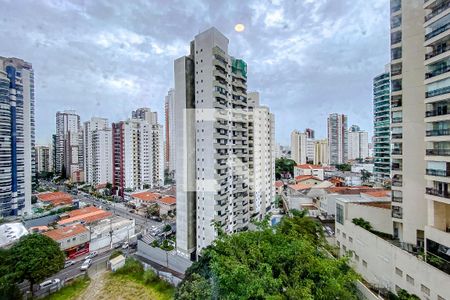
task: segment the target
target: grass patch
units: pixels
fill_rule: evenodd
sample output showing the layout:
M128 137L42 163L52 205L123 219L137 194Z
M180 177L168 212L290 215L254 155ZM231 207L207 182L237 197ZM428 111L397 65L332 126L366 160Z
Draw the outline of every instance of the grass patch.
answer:
M84 277L80 277L76 279L71 283L67 285L58 291L42 299L47 300L73 300L77 298L89 285L90 281L89 277L85 276Z
M125 266L121 268L114 273L109 274L108 278L102 293L102 297L105 299L145 299L166 300L173 299L174 295L174 287L167 282L161 279L151 270L144 271L142 264L134 259L130 258L126 260Z

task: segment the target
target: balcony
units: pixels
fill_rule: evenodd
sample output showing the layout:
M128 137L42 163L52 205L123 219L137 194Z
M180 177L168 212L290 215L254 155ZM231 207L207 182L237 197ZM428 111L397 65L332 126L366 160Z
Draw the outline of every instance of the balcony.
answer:
M392 133L392 139L401 139L402 137L402 133Z
M430 72L425 73L425 79L428 79L442 74L446 73L450 71L450 66L447 65L440 68L438 68Z
M425 22L426 22L435 16L441 13L450 7L450 2L444 2L437 6L432 10L432 12L425 16Z
M438 47L434 50L430 52L425 55L425 59L430 59L436 56L446 52L450 50L450 47L446 47L448 46L446 44L442 45L444 46Z
M402 117L393 117L392 119L392 123L402 123Z
M392 200L393 202L402 203L403 198L398 196L392 196Z
M426 155L433 156L450 156L450 149L426 149Z
M450 86L446 87L441 88L426 92L426 98L434 97L437 96L448 93L450 92Z
M392 163L391 170L396 171L401 171L402 169L402 165L398 163Z
M450 171L446 170L427 169L426 169L426 175L435 176L446 177L450 176Z
M402 155L402 149L392 149L392 155Z
M431 188L427 187L426 190L426 194L440 197L450 199L450 195L449 195L448 191L436 189L435 188Z
M428 130L426 131L426 135L427 137L434 136L445 136L450 135L450 129L436 129L434 130Z
M450 114L450 110L449 112L446 106L445 108L435 109L426 111L425 117L431 117L445 115Z
M392 186L401 187L402 187L402 180L393 180L392 182Z
M398 107L402 107L402 101L401 97L400 99L394 99L394 97L391 101L391 107L394 108Z
M448 24L446 24L440 27L425 35L425 39L426 41L450 29L450 23Z
M402 219L402 212L400 211L396 211L392 210L392 216L393 218Z

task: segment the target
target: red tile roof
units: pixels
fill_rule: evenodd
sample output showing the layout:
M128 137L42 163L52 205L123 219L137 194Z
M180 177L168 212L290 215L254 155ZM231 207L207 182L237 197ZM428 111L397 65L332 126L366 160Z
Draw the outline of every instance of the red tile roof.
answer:
M40 201L45 202L54 206L72 204L73 200L72 196L66 193L62 192L48 192L46 193L41 193L37 196Z
M384 191L383 189L379 188L373 188L365 186L353 186L351 187L330 187L326 189L328 193L348 194L356 194L372 192L377 192Z
M158 202L161 202L165 204L170 205L176 204L176 198L171 196L167 196L165 197L164 197L160 199L158 199Z
M300 176L296 176L295 179L297 182L302 181L308 180L309 179L313 179L319 181L323 181L319 178L311 175L298 175Z
M388 197L390 193L388 190L376 190L372 191L368 191L363 193L373 197Z
M356 204L362 205L374 207L386 209L391 209L391 202L369 202L365 203L358 203Z
M146 191L147 192L142 192L133 194L131 195L134 199L135 198L139 199L143 201L148 201L152 202L158 200L156 199L161 198L161 195L159 194Z
M85 208L84 208L72 211L66 214L64 214L69 216L68 218L64 218L58 222L59 225L63 225L72 223L77 222L83 222L89 224L109 217L112 216L112 213L103 210L95 207L87 207Z
M322 169L324 168L320 165L306 164L300 164L296 166L297 168L304 169Z
M289 185L289 188L296 190L296 191L309 189L313 186L315 185L313 184L308 184L298 183L294 185Z
M58 241L72 237L88 231L84 226L80 224L76 224L71 226L58 228L44 233L43 234L51 238L56 241Z
M275 187L277 187L278 188L283 186L285 184L281 181L275 181Z

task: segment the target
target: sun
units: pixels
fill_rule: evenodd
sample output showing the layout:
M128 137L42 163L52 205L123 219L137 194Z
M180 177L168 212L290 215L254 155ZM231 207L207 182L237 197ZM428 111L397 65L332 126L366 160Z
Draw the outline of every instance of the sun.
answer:
M243 32L245 30L245 26L243 24L239 23L237 24L236 24L234 28L236 32Z

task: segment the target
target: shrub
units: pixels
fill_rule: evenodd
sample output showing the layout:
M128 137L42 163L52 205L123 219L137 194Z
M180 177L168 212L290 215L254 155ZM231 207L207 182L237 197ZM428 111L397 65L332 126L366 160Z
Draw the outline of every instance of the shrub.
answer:
M150 284L158 282L160 280L156 273L153 270L149 269L145 271L143 275L143 280L145 284Z
M117 270L114 274L130 275L137 278L141 278L142 275L144 271L143 265L137 260L133 258L127 258L125 262L125 265Z

